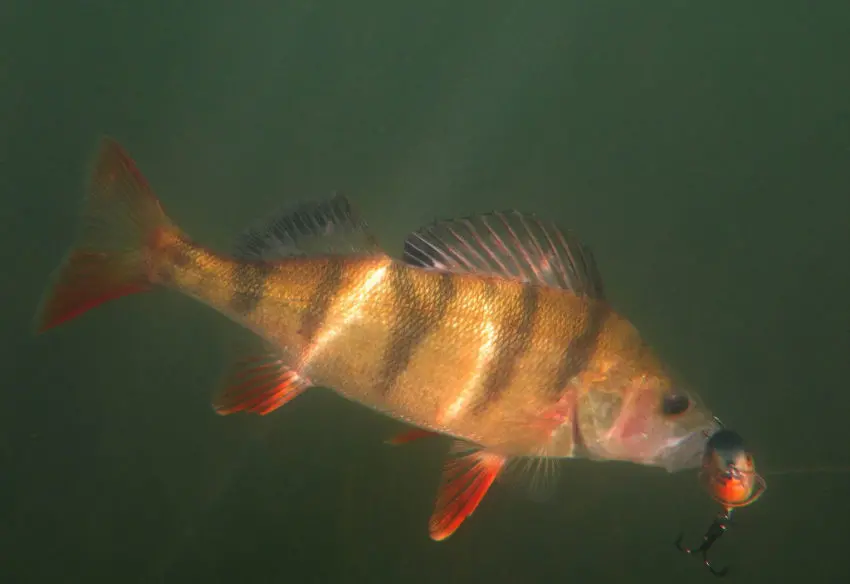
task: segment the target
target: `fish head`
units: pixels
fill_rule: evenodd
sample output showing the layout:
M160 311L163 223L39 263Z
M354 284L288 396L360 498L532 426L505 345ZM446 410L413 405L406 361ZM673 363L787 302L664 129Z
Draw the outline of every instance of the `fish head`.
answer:
M577 407L579 436L590 457L595 459L627 461L643 465L661 467L671 472L700 467L709 437L718 429L717 421L694 393L671 387L666 378L641 375L617 384L591 388L579 396Z

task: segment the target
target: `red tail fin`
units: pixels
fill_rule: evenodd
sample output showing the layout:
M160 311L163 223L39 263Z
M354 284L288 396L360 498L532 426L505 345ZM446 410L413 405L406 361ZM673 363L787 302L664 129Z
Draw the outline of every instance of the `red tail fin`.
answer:
M84 204L82 228L74 247L56 272L52 286L43 300L37 315L36 327L39 332L52 328L114 298L144 291L150 288L152 253L157 247L164 232L175 229L164 213L144 178L120 145L109 139L104 139L99 152L89 191Z

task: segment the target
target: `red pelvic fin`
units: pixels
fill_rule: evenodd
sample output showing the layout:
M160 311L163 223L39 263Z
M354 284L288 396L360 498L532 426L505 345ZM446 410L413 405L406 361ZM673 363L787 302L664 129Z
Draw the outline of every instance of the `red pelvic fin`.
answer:
M430 520L429 529L431 538L440 541L452 535L464 520L473 513L493 482L505 466L506 460L503 456L486 451L476 451L461 457L451 458L445 464L435 507Z
M241 359L234 364L226 376L222 389L214 400L214 407L221 416L242 411L264 415L282 406L302 393L310 386L308 382L286 366L276 356L268 355L266 356Z
M439 433L434 432L420 428L414 428L401 433L385 441L387 444L394 445L399 445L404 444L424 438L441 436Z

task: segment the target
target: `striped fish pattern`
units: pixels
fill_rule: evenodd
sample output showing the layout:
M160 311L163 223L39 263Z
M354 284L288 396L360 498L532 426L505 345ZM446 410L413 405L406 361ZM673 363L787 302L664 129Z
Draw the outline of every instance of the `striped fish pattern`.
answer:
M439 541L452 534L477 505L510 462L522 459L586 458L627 461L675 470L697 466L714 418L693 394L678 387L633 325L609 306L591 251L570 234L541 219L515 211L437 222L407 236L402 259L384 253L346 197L339 196L286 210L242 233L232 254L220 254L195 243L168 219L144 178L117 142L104 140L85 205L87 224L39 310L39 329L46 330L109 300L162 285L198 299L254 332L266 345L262 352L234 363L213 402L219 414L272 412L311 387L321 386L410 425L412 429L390 441L396 444L435 434L455 438L444 472L430 526L431 537Z

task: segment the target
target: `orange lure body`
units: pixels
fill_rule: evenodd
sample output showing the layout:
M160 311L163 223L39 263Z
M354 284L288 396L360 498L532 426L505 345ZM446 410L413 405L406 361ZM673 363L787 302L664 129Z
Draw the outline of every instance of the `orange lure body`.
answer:
M756 501L766 490L766 482L757 472L752 454L744 449L742 440L736 433L723 429L709 440L700 473L700 482L712 498L728 511L732 509L749 505Z

